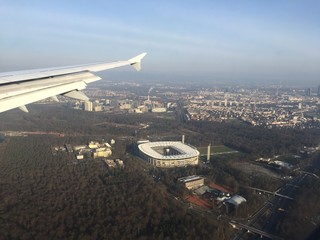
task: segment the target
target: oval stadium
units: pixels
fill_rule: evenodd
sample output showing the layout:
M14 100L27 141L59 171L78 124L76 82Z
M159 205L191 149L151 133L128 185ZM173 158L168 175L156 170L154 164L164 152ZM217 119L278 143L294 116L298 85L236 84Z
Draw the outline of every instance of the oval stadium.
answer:
M183 167L189 165L197 165L199 158L199 151L195 148L189 145L183 143L179 141L161 141L157 142L145 142L138 145L139 153L141 157L149 163L157 167L169 168L176 167Z

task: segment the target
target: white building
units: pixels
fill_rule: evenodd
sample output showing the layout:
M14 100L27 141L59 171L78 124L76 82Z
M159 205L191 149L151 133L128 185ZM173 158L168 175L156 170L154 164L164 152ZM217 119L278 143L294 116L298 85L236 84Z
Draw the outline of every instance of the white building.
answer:
M87 111L92 111L93 109L93 103L89 101L87 102L85 102L84 105L84 110Z
M163 107L155 107L157 108L152 108L152 110L150 111L157 113L162 113L167 111L167 109Z
M235 206L237 206L244 202L246 202L246 199L239 195L236 195L232 196L230 199L229 198L226 202Z

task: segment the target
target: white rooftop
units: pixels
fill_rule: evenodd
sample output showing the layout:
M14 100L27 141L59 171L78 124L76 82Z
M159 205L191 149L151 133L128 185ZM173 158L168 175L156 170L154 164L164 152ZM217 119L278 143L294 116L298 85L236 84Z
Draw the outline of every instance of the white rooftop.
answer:
M246 199L239 195L236 195L232 196L232 198L228 199L226 202L230 203L236 206L240 205L242 202L246 202Z

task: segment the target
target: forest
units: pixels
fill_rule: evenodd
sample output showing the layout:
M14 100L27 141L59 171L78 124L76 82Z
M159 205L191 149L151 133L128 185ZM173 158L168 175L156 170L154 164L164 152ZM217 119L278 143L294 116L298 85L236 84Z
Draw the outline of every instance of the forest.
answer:
M1 149L0 168L0 211L1 215L0 224L0 239L145 239L164 239L168 237L172 239L203 239L220 238L229 232L215 220L190 214L187 208L181 206L167 196L165 187L156 183L148 173L143 171L142 164L132 159L126 159L126 166L124 170L115 171L109 170L102 161L89 161L84 164L72 165L64 153L54 156L51 153L48 143L52 141L49 136L33 136L26 138L11 138L5 142Z
M230 239L233 235L233 230L226 224L206 215L196 213L172 198L171 194L184 194L184 190L175 185L177 177L193 174L205 175L211 180L230 187L235 192L240 192L247 196L251 196L249 203L253 206L259 206L259 200L240 186L251 185L267 189L280 187L281 181L265 175L249 175L232 166L264 156L272 156L276 154L298 153L303 146L315 146L319 144L320 130L269 129L254 127L238 122L213 123L209 122L191 122L183 123L176 120L175 113L157 114L148 113L143 115L87 112L70 109L53 104L30 104L30 113L26 114L13 110L0 115L0 131L38 131L63 133L65 136L41 135L30 135L26 137L6 137L0 144L0 239L177 239ZM155 170L126 151L137 139L164 140L181 140L181 134L185 134L187 142L195 146L205 146L209 144L224 144L240 152L232 158L218 157L213 160L209 168L199 166L182 169L164 170ZM62 145L66 143L83 144L90 140L107 139L116 138L115 156L125 160L125 169L110 170L103 161L93 160L78 164L72 164L71 156L62 152L53 156L51 150L51 145ZM278 227L279 235L288 236L288 229L294 229L294 220L301 212L292 211L287 217L287 223ZM304 193L301 198L291 209L303 209ZM160 176L162 181L154 181L153 174ZM249 213L247 208L237 214ZM141 124L148 124L149 128L141 128ZM307 193L314 196L315 191ZM309 183L305 189L313 185ZM311 199L316 202L316 196Z

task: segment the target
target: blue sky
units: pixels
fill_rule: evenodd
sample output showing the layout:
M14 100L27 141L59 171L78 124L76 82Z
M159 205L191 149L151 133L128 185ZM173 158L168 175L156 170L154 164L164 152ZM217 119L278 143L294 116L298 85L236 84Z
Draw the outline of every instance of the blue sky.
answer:
M102 61L124 60L143 52L148 52L140 76L159 79L163 78L175 80L224 81L243 82L247 81L260 83L277 82L287 83L320 84L320 1L273 0L229 1L200 0L168 1L61 1L0 1L0 71L6 71L87 63ZM140 77L128 68L120 76L127 79Z

